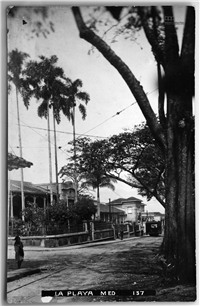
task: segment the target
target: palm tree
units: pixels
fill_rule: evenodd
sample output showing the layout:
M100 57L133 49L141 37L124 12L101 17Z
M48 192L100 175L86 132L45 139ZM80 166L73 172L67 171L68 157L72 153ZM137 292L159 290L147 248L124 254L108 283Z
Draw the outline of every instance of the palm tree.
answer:
M100 188L108 188L114 191L115 190L115 186L112 184L117 182L117 180L113 179L110 178L106 176L99 171L96 171L90 174L86 174L84 179L86 180L82 183L82 187L92 187L92 188L97 190L97 218L100 219Z
M55 120L59 125L60 121L60 110L62 110L65 115L70 119L70 109L72 106L68 104L67 96L69 83L68 79L64 76L64 72L62 68L56 66L58 59L56 56L51 56L50 59L40 55L40 62L34 61L30 61L27 65L25 72L26 78L24 88L25 88L24 93L25 100L29 101L30 97L33 96L38 100L42 100L42 101L38 108L38 116L42 118L44 116L47 120L48 139L49 157L49 167L50 185L52 185L52 170L51 153L50 130L49 108L53 108L54 139L55 153L56 180L57 192L57 200L59 195L58 184L58 177L57 154L57 144L56 139ZM53 195L51 189L51 203L53 200Z
M26 53L21 52L16 49L9 53L8 68L8 78L9 84L8 88L10 93L11 88L10 83L11 82L15 85L16 95L17 110L18 128L19 143L20 153L20 157L23 157L22 150L21 130L20 125L19 103L19 93L21 93L23 97L22 91L23 93L23 85L22 70L25 59L30 56ZM23 180L24 182L23 174L23 170L21 167L21 194L22 208L22 212L25 208L24 193L24 187ZM28 105L24 99L24 103L27 108L29 106ZM22 220L24 220L24 216L22 214Z
M26 76L24 96L29 102L30 97L34 95L37 100L42 100L42 102L38 108L38 116L46 118L49 123L49 108L53 108L54 131L55 153L55 157L57 157L56 136L55 125L55 121L59 124L61 120L60 113L61 112L70 120L72 120L73 130L74 156L74 166L75 178L76 176L76 156L75 133L75 111L76 103L79 102L79 109L82 115L83 121L86 117L86 107L80 102L83 101L87 104L89 100L89 95L85 92L79 91L82 86L82 82L79 78L73 82L68 78L65 77L63 69L55 66L58 59L56 56L51 56L50 59L40 55L41 62L30 61L25 72ZM51 166L50 132L49 124L48 122L49 148L49 163ZM75 202L77 202L77 183L75 179ZM58 180L57 173L58 175L57 166L57 161L56 164L56 180ZM50 182L53 180L50 176Z
M72 121L73 131L73 137L74 157L74 170L75 190L75 203L77 202L78 194L78 186L77 178L76 153L76 145L75 126L75 112L76 104L79 103L79 111L80 111L82 115L82 119L85 120L86 116L86 110L85 106L80 102L84 102L87 106L87 104L90 99L89 93L83 92L79 89L84 85L80 79L76 79L73 83L70 79L70 83L69 92L68 90L69 97L68 99L69 105L73 105L72 106L70 113L70 117Z

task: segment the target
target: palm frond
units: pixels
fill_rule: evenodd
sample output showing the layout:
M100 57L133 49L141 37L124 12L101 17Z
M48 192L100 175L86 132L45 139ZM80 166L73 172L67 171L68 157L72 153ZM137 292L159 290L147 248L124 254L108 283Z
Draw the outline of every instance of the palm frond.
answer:
M38 116L42 118L43 117L47 118L47 112L48 102L47 100L43 100L43 101L38 108L37 113L38 111Z
M86 105L90 99L90 97L88 93L84 92L78 92L76 96L78 99L84 102L85 102Z
M72 84L72 87L77 89L81 87L82 87L83 84L81 80L80 79L76 79Z
M84 105L83 104L79 104L79 108L80 112L82 115L82 119L85 120L86 116L86 109Z

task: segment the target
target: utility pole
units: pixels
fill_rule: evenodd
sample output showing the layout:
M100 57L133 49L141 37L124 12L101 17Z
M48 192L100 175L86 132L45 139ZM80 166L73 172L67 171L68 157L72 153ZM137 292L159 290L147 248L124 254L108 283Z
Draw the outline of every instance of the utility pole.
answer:
M18 94L18 90L16 86L16 94L17 110L18 127L19 144L20 154L21 159L23 157L22 150L21 132L20 122L19 105ZM23 168L20 169L21 173L21 197L22 209L22 213L25 208L24 193L24 183L23 172ZM25 219L23 213L22 214L22 220L24 221Z
M76 160L76 146L75 131L75 108L76 104L74 102L73 109L73 138L74 154L74 174L75 190L75 203L76 203L78 198L77 185L77 175Z
M47 107L47 116L48 132L48 140L49 156L49 169L50 185L50 203L54 202L53 201L53 197L52 184L52 165L51 152L51 148L50 133L50 125L49 110L49 102L48 100Z
M57 152L57 145L56 130L55 118L54 113L54 104L53 107L53 116L54 132L54 139L55 155L55 164L56 184L57 201L58 203L59 197L59 192L58 177L58 167Z

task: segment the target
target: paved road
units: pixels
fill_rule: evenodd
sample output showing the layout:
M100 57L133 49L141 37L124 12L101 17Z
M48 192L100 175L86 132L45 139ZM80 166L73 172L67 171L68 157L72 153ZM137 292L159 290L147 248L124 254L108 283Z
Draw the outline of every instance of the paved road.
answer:
M144 286L144 277L147 289L151 288L152 280L156 280L157 275L148 275L146 268L147 261L155 256L155 252L159 247L162 241L163 237L149 237L136 237L132 239L120 241L113 243L99 244L75 248L71 247L57 250L44 251L25 249L26 261L27 265L33 261L39 263L43 268L43 272L8 283L7 288L7 301L10 303L41 303L41 291L44 290L75 290L100 289L110 290L111 286L114 289L120 289L127 284L126 289L133 289L137 284L137 288ZM54 297L51 302L54 303L66 303L72 301L87 301L87 297ZM138 267L138 263L133 257L140 254L141 260ZM14 254L11 249L9 252L9 258L13 258ZM94 297L90 297L89 302L99 300ZM137 275L138 268L140 268L140 276Z

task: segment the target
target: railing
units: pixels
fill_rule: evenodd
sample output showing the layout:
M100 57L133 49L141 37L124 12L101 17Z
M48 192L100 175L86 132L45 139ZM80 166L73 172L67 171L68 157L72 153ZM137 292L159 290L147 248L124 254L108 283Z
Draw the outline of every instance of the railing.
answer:
M65 226L67 225L59 226L41 226L37 228L29 227L23 227L16 229L12 229L11 225L9 228L9 236L13 236L15 237L16 235L25 236L36 236L51 235L55 235L68 233L72 233L81 232L85 230L84 225L82 224L80 224L76 226Z

